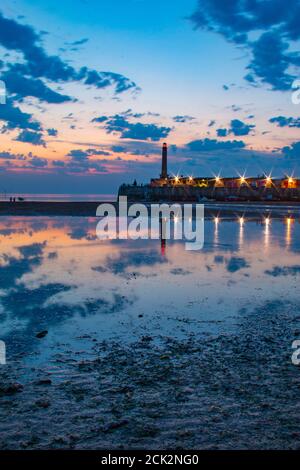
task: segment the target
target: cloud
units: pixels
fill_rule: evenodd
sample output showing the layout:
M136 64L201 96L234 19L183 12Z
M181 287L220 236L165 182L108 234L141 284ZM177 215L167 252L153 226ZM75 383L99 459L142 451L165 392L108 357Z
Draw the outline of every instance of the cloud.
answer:
M207 152L218 150L225 150L242 149L247 145L242 141L238 140L226 141L220 141L213 139L206 138L204 139L196 140L192 141L187 144L187 148L191 151L200 152Z
M107 173L108 171L105 165L108 162L105 160L93 160L89 158L92 156L109 156L110 152L90 148L85 150L79 149L74 149L70 151L67 155L71 160L62 165L58 162L54 165L58 167L60 166L64 168L67 172L76 173L88 173L91 171L94 173Z
M9 152L0 152L0 159L5 159L3 160L9 161L9 167L7 168L11 169L20 168L20 166L15 165L15 166L12 164L14 160L16 161L20 161L24 162L22 166L22 168L29 169L44 168L48 166L48 160L45 158L43 158L33 155L30 151L27 155L23 154L13 154Z
M166 138L171 130L171 128L167 127L161 127L154 124L150 124L134 123L136 124L127 123L126 128L122 130L121 134L121 138L126 138L140 140L145 140L158 141L162 138Z
M88 154L87 152L80 149L74 149L69 152L67 156L71 156L69 157L80 160L85 160L87 158Z
M114 72L98 71L93 70L83 67L79 70L77 70L59 57L55 55L48 55L41 45L41 35L36 32L31 26L22 24L13 19L5 18L0 12L0 44L6 49L18 52L23 55L24 61L13 65L9 64L7 74L11 70L16 76L12 85L8 82L8 89L12 86L17 94L25 94L29 90L28 95L35 96L42 101L53 102L62 102L70 100L71 98L53 91L40 80L45 79L50 80L56 83L60 82L81 81L88 85L92 85L98 88L114 86L117 94L131 89L136 91L139 89L134 82L122 75ZM20 76L25 77L24 84L20 83Z
M71 150L67 156L69 156L73 158L74 159L81 160L85 160L94 155L103 156L109 156L110 154L109 152L101 150L94 149L90 148L90 149L83 150L81 149L77 149Z
M198 6L191 18L197 27L205 27L219 33L223 34L226 38L238 43L242 43L248 39L248 34L253 31L267 30L273 27L277 27L279 31L291 40L296 40L300 38L299 23L300 6L298 0L290 0L287 8L286 2L282 0L263 0L250 1L236 0L231 0L225 4L222 0L202 0L198 2Z
M173 117L174 122L179 123L184 123L192 121L196 118L193 117L188 115L178 115Z
M288 50L291 41L297 41L300 37L300 0L290 0L287 7L286 1L280 0L264 1L258 0L254 1L232 0L225 2L221 0L198 0L198 4L194 13L190 18L195 27L219 33L229 41L250 51L252 58L248 67L249 72L245 78L252 84L259 82L270 84L273 90L289 90L294 77L289 71L290 66L299 67L300 63L299 53Z
M64 62L57 56L49 56L40 45L40 37L31 26L21 24L14 20L6 18L0 13L0 44L5 48L9 50L15 50L23 54L25 61L24 63L15 64L14 71L22 73L36 78L41 77L47 78L54 81L67 81L76 78L76 72L73 67Z
M26 143L29 143L33 145L40 145L44 146L46 145L44 140L43 139L43 134L40 132L35 132L27 130L23 130L17 137L15 140Z
M83 39L75 41L68 43L67 44L71 46L79 46L84 44L88 42L90 40L87 38L83 38Z
M52 163L54 167L63 168L65 166L65 162L62 160L53 160Z
M247 68L251 71L245 77L248 82L255 83L255 77L257 77L264 83L270 84L273 90L287 91L291 89L291 84L296 77L287 72L289 67L296 64L297 60L297 56L287 53L289 43L283 40L277 31L272 31L265 33L256 41L252 45L252 52L253 56L252 60ZM298 65L300 65L300 61L298 57Z
M33 156L30 160L29 162L31 167L43 168L48 166L48 161L47 159L35 156Z
M115 86L115 92L118 94L126 91L131 89L135 89L135 91L139 91L139 89L133 81L122 75L117 73L109 72L98 72L94 70L90 70L83 66L80 71L78 77L79 79L83 79L86 85L93 85L97 88L105 88L109 86Z
M299 160L300 148L300 141L292 143L290 146L287 146L283 147L281 151L282 151L283 155L291 159L295 159Z
M48 128L50 129L47 129L47 132L49 136L57 136L58 132L57 129L52 128Z
M26 77L15 71L12 69L2 74L1 78L6 84L7 89L10 93L15 94L15 99L20 100L27 96L35 97L42 101L49 103L53 103L57 104L72 101L72 98L66 95L61 94L50 89L42 80L34 78Z
M270 119L269 120L270 123L274 123L278 125L277 126L281 127L300 128L300 117L296 118L290 117L278 116Z
M220 128L216 130L217 136L220 137L225 137L228 135L232 134L235 136L243 136L248 135L251 131L251 130L255 128L255 125L249 125L238 119L233 119L235 120L231 120L229 129L224 128Z
M226 137L228 132L228 130L224 128L220 128L216 130L217 136L220 137Z
M242 109L241 107L234 104L230 106L230 109L234 112L238 112L242 110Z
M247 124L240 120L236 119L232 120L231 119L231 124L230 126L229 133L231 133L236 136L243 136L248 135L253 128L255 128L255 125L251 125Z
M68 173L80 173L84 174L91 173L98 173L102 174L104 173L108 173L108 170L105 165L98 161L80 160L79 161L72 159L72 160L64 165L64 170Z
M161 144L148 140L144 141L139 141L132 139L134 140L121 141L123 142L120 144L111 145L110 150L114 153L125 153L138 156L159 155L161 154ZM174 146L169 146L170 151L174 152Z
M11 160L26 160L26 156L23 154L12 154L11 152L3 151L5 152L0 152L0 159Z
M12 130L17 128L22 129L29 129L37 131L41 129L40 123L34 120L32 114L22 112L20 108L13 105L12 100L8 99L5 105L0 105L0 121L5 121L6 123L2 131Z
M111 147L111 151L115 153L126 153L127 151L126 147L125 146L117 145L112 145Z
M109 119L108 118L107 116L99 116L101 117L94 118L92 121L92 122L101 123L105 122Z
M172 128L159 126L155 124L146 124L139 122L133 122L129 121L129 118L136 117L137 115L132 114L130 110L123 113L112 115L114 116L101 116L93 119L92 122L100 123L104 123L105 130L109 133L119 133L122 139L128 139L149 141L158 141L162 138L166 138L169 134Z

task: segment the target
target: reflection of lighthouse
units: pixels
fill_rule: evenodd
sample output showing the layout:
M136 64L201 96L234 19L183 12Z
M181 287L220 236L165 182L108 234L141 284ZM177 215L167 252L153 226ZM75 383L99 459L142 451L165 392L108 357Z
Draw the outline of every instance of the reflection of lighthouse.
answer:
M160 217L160 225L159 223L160 231L161 250L161 255L164 256L165 256L166 252L166 223L167 223L165 218Z
M163 143L162 152L162 166L161 177L162 179L166 179L168 175L167 172L167 144L165 143Z

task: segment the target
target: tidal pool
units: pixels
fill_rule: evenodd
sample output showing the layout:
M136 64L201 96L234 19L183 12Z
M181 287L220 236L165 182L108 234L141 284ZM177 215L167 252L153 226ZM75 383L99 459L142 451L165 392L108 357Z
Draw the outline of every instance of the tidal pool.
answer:
M259 216L241 221L233 218L205 219L205 242L202 251L186 251L184 241L124 240L99 241L95 235L97 219L76 217L4 217L0 218L0 339L6 343L6 365L0 365L0 449L37 448L261 448L296 448L300 447L299 402L300 369L291 362L293 340L300 339L299 281L300 277L300 220L285 218L267 221Z

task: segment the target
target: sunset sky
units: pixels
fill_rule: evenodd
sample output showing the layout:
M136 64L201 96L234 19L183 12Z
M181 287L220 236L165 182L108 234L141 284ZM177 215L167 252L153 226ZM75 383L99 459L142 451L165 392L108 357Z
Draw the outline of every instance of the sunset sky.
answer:
M300 77L300 0L189 0L65 0L58 2L47 0L2 0L0 8L0 78L6 85L6 104L0 104L0 193L115 193L122 182L145 182L159 174L161 145L165 140L169 146L169 173L208 176L217 173L223 175L270 173L274 175L293 174L300 177L300 105L292 102L292 82Z

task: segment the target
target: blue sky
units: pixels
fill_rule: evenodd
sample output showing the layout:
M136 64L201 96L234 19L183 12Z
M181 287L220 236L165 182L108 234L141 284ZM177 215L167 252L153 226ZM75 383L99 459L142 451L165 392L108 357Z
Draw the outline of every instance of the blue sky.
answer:
M137 179L144 182L159 173L161 144L165 139L170 147L170 172L199 175L248 173L272 172L275 176L287 173L300 174L298 137L300 124L300 106L292 103L292 81L299 76L300 1L292 0L287 9L284 0L198 0L176 1L118 0L104 1L78 0L58 2L36 0L2 1L0 8L0 41L1 61L0 77L7 86L7 104L0 106L0 173L3 188L10 192L87 192L114 193L120 183Z

